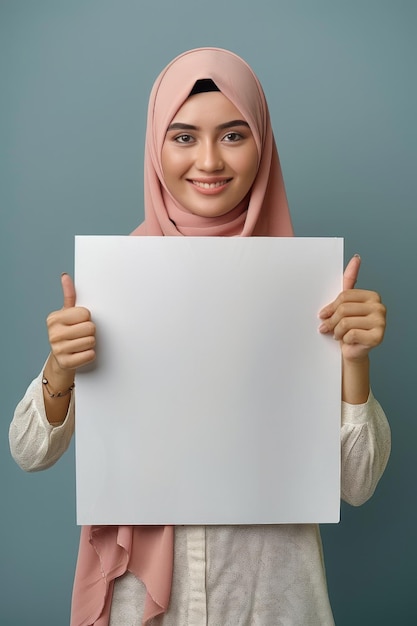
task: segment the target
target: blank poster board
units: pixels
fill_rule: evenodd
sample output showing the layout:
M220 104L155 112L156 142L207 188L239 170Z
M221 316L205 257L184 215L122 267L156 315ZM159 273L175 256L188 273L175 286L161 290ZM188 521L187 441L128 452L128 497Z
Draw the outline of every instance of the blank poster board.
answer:
M77 520L79 524L253 524L335 522L339 521L341 369L340 348L334 338L319 334L318 310L336 297L342 287L343 241L337 238L233 238L76 236L75 266L77 305L89 307L97 327L97 359L94 366L76 373L76 456Z

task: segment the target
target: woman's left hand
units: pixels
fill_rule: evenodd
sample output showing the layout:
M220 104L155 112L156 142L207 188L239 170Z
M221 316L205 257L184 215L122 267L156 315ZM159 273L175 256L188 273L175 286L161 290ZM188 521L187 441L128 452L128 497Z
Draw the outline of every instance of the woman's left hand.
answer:
M343 290L335 300L320 311L319 316L322 321L319 330L322 334L333 333L335 339L340 340L343 358L348 361L356 362L366 360L370 350L382 342L384 335L386 323L386 308L382 303L379 294L373 291L354 289L359 271L361 261L359 256L354 256L347 265L343 278Z

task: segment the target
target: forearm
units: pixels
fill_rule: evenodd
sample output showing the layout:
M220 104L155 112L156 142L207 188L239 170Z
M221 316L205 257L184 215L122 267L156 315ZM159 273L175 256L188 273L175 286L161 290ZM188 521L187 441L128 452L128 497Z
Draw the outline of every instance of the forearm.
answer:
M343 359L342 368L342 399L343 401L353 405L366 403L369 395L370 385L370 376L369 372L370 366L368 356L363 359L359 360L349 360L345 358Z
M58 366L55 358L50 354L45 366L43 373L44 378L48 381L48 385L43 385L43 394L46 418L52 424L59 424L63 422L67 414L72 394L68 391L74 383L75 370L64 370ZM65 393L62 397L56 395L57 392ZM56 397L51 397L50 392L54 393Z

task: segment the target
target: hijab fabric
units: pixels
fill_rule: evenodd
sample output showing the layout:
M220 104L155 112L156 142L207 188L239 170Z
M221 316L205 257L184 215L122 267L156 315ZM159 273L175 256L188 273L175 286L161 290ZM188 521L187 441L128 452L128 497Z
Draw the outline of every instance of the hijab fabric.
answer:
M149 100L145 146L144 178L145 220L130 234L140 236L292 236L293 232L279 160L266 101L262 88L256 76L246 62L232 52L216 48L201 48L186 52L175 59L163 70L155 82ZM235 105L249 125L258 149L258 172L248 196L226 215L210 218L193 215L178 204L169 192L164 182L161 160L162 148L168 126L189 95L195 84L199 79L211 79L222 93ZM80 545L73 592L71 626L108 626L114 580L129 570L144 583L147 593L142 622L144 626L152 617L167 611L171 588L173 566L174 530L172 526L86 526L81 529Z

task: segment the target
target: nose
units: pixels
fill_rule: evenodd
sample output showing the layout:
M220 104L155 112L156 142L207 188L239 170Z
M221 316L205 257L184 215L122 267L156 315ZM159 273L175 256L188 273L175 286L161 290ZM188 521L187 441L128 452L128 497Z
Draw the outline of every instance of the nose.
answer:
M219 171L223 169L224 165L220 147L216 141L208 140L199 144L196 159L196 166L199 170L212 172L215 171Z

